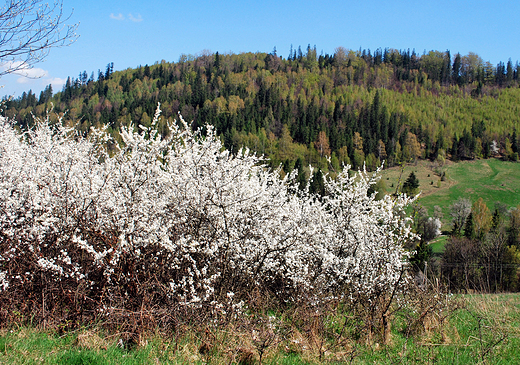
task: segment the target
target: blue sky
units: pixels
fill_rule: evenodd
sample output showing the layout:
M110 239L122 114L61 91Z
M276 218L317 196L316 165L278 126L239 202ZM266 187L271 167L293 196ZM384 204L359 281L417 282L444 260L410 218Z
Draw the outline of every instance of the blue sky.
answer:
M413 49L420 54L431 50L459 52L463 55L473 52L494 65L512 59L513 63L520 59L520 1L490 0L389 1L377 0L346 0L296 1L270 0L256 1L206 0L200 1L120 0L63 0L64 12L74 11L69 23L80 23L77 32L80 36L72 46L52 50L44 62L37 64L31 73L43 75L38 79L28 79L15 74L0 78L0 95L13 95L17 97L30 89L37 94L51 82L54 92L60 91L68 75L76 78L80 72L87 71L88 75L100 69L104 71L108 63L113 62L115 71L161 61L177 62L181 54L198 54L205 50L222 53L259 52L270 52L276 47L278 54L286 58L292 45L296 50L300 45L305 52L307 45L316 46L318 53L333 54L336 47L357 50L361 48L374 50L378 48Z

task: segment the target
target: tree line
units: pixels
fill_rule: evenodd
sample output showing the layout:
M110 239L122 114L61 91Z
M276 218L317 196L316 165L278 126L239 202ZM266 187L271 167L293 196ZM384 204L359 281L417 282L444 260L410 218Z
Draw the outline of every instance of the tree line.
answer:
M444 246L444 250L437 259L433 256L432 249L428 242L440 234L440 220L443 216L440 208L436 207L434 217L428 217L428 211L420 206L415 210L414 229L421 237L421 241L417 243L411 262L417 272L429 272L442 280L451 291L459 291L498 292L511 291L516 292L520 290L520 206L510 209L504 204L497 201L491 210L481 198L472 203L468 198L460 198L449 207L449 213L451 220L451 231L446 233L448 237Z
M118 132L121 126L149 127L157 104L161 103L164 119L158 129L164 134L180 112L195 128L214 124L226 147L234 152L244 146L265 155L273 166L283 163L289 172L300 158L305 165L312 164L326 171L338 170L343 162L357 168L366 164L369 169L374 169L384 160L387 166L413 161L419 158L451 158L455 160L499 156L514 160L518 159L518 138L515 127L520 121L517 104L520 66L510 61L493 66L473 53L463 56L458 53L432 51L421 55L409 50L382 49L353 51L340 47L332 54L317 54L316 48L309 45L306 50L291 48L287 59L278 55L276 49L269 53L224 54L205 52L199 55L182 55L177 62L160 61L153 65L114 72L114 64L110 63L96 75L82 71L77 78L69 78L61 91L54 94L50 85L37 97L31 91L14 100L5 100L7 117L14 117L21 129L33 126L33 116L43 116L52 104L56 112L68 123L78 123L77 128L87 135L91 127L106 125L120 143Z

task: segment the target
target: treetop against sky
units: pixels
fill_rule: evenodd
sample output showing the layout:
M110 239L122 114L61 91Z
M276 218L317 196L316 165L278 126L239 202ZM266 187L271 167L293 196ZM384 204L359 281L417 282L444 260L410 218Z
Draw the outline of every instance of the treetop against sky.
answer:
M61 90L68 76L75 77L80 71L95 72L109 62L114 62L115 71L163 60L178 61L180 54L198 54L206 50L219 53L270 52L276 47L279 55L286 57L291 46L317 46L318 53L333 54L336 47L342 46L348 49L375 49L379 48L414 49L420 54L432 50L458 52L464 55L473 52L495 65L499 62L516 61L519 57L516 42L520 35L520 31L516 24L516 15L520 10L520 2L500 0L492 3L481 1L446 1L426 2L369 0L364 2L342 1L325 1L318 6L312 1L258 2L219 1L180 2L158 1L95 1L64 0L64 13L74 10L67 24L80 23L77 31L79 38L72 46L52 50L44 62L36 65L30 72L32 79L16 74L2 77L0 85L4 85L3 94L17 97L30 89L37 94L51 83L55 91Z

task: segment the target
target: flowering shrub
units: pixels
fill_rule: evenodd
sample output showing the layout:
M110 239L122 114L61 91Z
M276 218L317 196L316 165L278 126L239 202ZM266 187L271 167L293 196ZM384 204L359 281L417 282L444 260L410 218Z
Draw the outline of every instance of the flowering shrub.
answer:
M302 290L351 301L355 295L369 300L394 292L408 260L402 245L413 236L403 209L411 200L405 196L377 200L366 192L378 177L362 172L350 177L347 168L334 179L324 178L328 195L321 200L306 191L298 194L293 173L280 179L280 173L266 168L261 158L244 149L235 156L225 150L210 125L205 132L192 132L181 118L179 125L171 125L166 138L152 128L136 132L129 128L120 131L124 144L111 156L104 147L109 138L103 130L92 130L89 138L80 137L73 129L50 125L48 120L39 121L35 130L19 133L3 118L0 123L0 298L3 321L12 309L44 319L51 316L79 321L113 313L117 308L132 311L144 308L218 307L230 302L236 308L252 289L266 290L283 301L293 301Z

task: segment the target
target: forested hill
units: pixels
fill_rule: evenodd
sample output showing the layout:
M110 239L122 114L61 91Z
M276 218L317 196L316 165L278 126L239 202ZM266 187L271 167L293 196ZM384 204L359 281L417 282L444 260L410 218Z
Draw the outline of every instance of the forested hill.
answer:
M179 111L186 120L193 120L193 128L209 123L216 126L227 147L235 151L243 145L270 157L273 165L283 163L286 170L293 168L296 160L328 169L327 156L331 156L332 166L339 167L341 162L350 163L357 169L364 161L370 169L386 159L388 166L421 158L469 159L497 155L513 160L518 159L518 138L515 127L520 126L520 65L511 61L494 66L472 53L465 56L435 51L420 55L407 50L350 51L339 47L333 55L317 55L316 49L309 46L305 51L292 49L287 59L273 53L209 54L182 57L175 63L161 62L153 65L113 72L113 64L108 65L105 72L98 71L97 77L83 72L76 78L69 78L63 90L54 95L50 85L38 97L29 91L17 99L6 101L5 114L15 118L22 129L34 124L32 115L41 116L53 105L58 114L66 113L64 120L76 123L85 134L91 125L107 124L117 139L119 126L131 123L150 126L158 102L161 103L162 119L158 129L165 130L164 124L175 119Z

